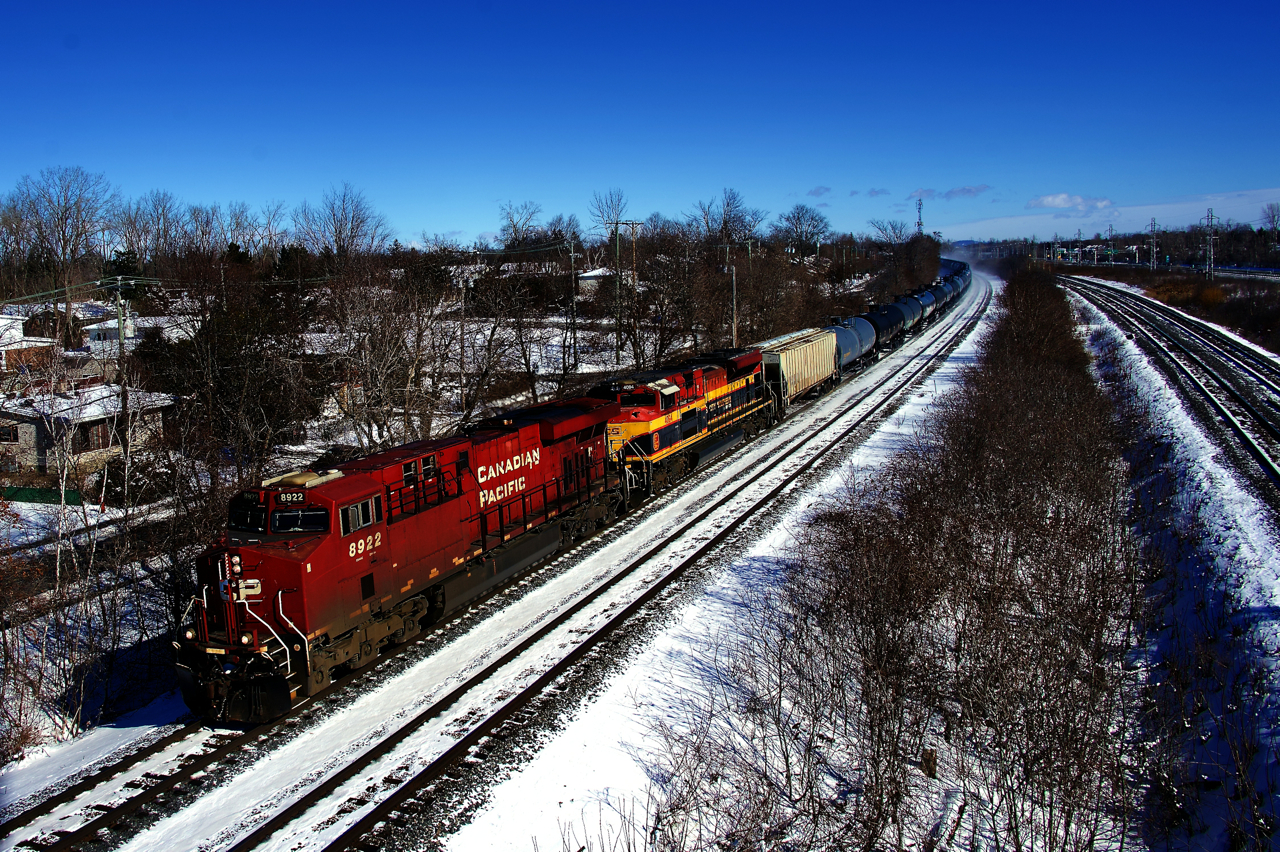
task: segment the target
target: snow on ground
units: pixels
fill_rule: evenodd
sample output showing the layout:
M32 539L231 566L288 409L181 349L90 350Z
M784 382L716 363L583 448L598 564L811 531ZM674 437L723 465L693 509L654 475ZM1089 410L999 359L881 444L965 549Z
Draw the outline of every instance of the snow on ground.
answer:
M573 831L572 848L599 843L599 833L617 832L621 813L643 815L649 785L644 756L653 745L648 739L648 726L657 716L676 712L674 684L690 659L715 652L720 632L733 630L734 613L747 589L771 582L776 573L771 567L792 550L794 532L818 503L843 489L849 478L879 467L914 434L936 396L953 387L961 368L973 362L975 345L991 320L989 314L938 370L913 393L910 400L837 468L816 484L792 495L794 502L783 519L763 533L631 661L612 677L595 700L584 707L519 771L493 788L489 803L449 841L449 850L521 849L559 849L563 831Z
M123 511L115 508L103 510L100 506L87 503L82 506L21 502L12 502L7 505L17 516L12 525L7 527L0 536L7 540L8 546L17 547L52 541L60 535L67 536L123 517Z
M1132 375L1148 407L1153 428L1176 438L1174 468L1184 472L1179 498L1189 513L1196 506L1202 524L1212 539L1217 556L1216 575L1227 580L1241 606L1253 611L1258 642L1272 658L1280 654L1280 546L1276 532L1262 520L1273 515L1269 509L1222 459L1221 451L1200 427L1163 374L1152 365L1134 341L1127 339L1123 331L1105 316L1079 300L1093 329L1102 331ZM1272 692L1280 692L1280 683L1274 683Z
M214 789L180 815L160 822L134 839L130 847L192 847L236 835L236 826L249 812L270 813L378 739L382 730L389 729L453 686L503 647L508 647L558 609L628 561L669 526L683 522L708 495L730 488L754 462L745 456L666 496L651 510L639 516L631 533L619 525L616 536L601 536L602 546L581 564L506 605L436 653L360 696L287 744L240 771L236 778ZM859 382L852 383L802 411L752 445L762 458L825 422L857 389ZM944 375L928 382L903 415L895 417L875 442L858 455L861 464L873 464L909 431L929 398L948 384ZM38 789L57 773L52 764L25 763L5 780L11 789ZM878 376L917 360L922 343L912 342L872 370ZM93 746L72 746L58 752L64 772L77 761L94 760ZM37 831L68 825L59 821L76 809L72 804L31 826ZM715 586L723 598L736 587L725 579ZM967 350L963 350L944 369L954 372ZM974 296L959 308L966 311L978 302ZM628 719L630 704L615 704ZM576 760L577 767L598 763L594 756L590 761ZM823 491L815 491L806 498L809 506ZM624 731L622 723L608 723L615 732ZM744 565L766 565L753 556ZM838 486L838 477L828 482L828 490ZM690 623L691 635L696 635L697 623ZM0 843L6 849L16 839ZM785 535L784 527L775 536Z
M1229 337L1234 341L1273 363L1280 364L1280 357L1241 336L1229 328L1211 323L1194 316L1174 307L1147 296L1142 288L1124 283L1101 278L1086 276L1075 276L1084 280L1132 292L1151 305L1174 311L1180 314L1193 324L1203 322Z
M147 706L94 729L72 740L31 749L22 759L0 769L0 811L34 793L83 772L128 747L136 747L140 741L156 739L168 733L178 721L188 713L179 693L174 691L159 698Z

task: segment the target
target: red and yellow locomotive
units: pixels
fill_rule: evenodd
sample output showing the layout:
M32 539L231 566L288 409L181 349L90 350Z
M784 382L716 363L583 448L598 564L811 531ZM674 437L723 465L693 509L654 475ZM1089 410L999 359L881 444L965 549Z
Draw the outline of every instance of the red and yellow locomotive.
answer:
M590 391L591 396L618 402L622 411L609 423L609 452L622 463L633 490L651 493L664 488L771 424L775 410L762 373L762 353L757 349L720 351L674 367L641 372L600 385Z
M382 646L398 643L507 578L609 522L628 507L632 496L663 488L773 422L774 404L765 384L758 349L715 353L676 367L638 374L596 387L588 397L553 401L484 420L464 436L411 443L322 471L297 471L267 480L231 500L226 534L197 560L197 586L183 638L177 643L179 681L189 708L219 720L259 722L284 714L298 699L327 687L337 671L371 663Z

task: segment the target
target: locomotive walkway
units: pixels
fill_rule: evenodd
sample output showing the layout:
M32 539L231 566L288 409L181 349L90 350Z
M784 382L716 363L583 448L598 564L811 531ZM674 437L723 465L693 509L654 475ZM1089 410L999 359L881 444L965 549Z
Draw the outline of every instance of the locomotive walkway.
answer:
M332 716L303 704L283 720L231 738L192 734L195 754L182 753L179 741L141 760L102 788L68 797L48 813L29 818L25 839L12 834L2 845L10 849L15 841L29 848L183 848L197 838L201 847L238 850L261 847L346 849L380 845L378 835L413 810L417 797L504 725L518 724L528 705L583 659L596 653L679 577L767 507L868 420L882 415L938 364L950 346L968 334L991 300L989 291L979 281L950 313L871 370L867 387L821 400L755 441L749 454L720 464L686 482L598 537L606 543L594 553L570 552L567 568L538 588L515 598L477 624L467 637L443 647L388 684L376 685ZM336 683L376 677L366 670ZM123 795L131 783L139 793Z

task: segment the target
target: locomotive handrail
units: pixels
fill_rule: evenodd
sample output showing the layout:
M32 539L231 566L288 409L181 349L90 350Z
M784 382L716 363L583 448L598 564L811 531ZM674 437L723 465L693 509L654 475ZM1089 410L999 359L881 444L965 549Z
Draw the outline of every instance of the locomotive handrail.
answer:
M288 649L274 629L269 623L253 612L247 600L239 601L245 605L247 613L252 616L265 626L286 653L286 676L292 676L292 669L290 657L288 653ZM275 662L268 651L267 656Z
M282 597L285 591L296 592L296 589L280 589L277 594L277 608L281 619L291 627L302 639L302 647L306 650L307 672L309 676L311 672L309 641L306 636L285 614L283 610ZM286 646L285 651L288 656L288 650Z

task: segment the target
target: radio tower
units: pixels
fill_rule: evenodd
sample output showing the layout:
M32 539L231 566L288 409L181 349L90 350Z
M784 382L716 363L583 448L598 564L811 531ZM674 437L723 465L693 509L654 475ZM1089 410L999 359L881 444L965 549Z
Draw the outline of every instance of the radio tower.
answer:
M923 200L918 198L917 203L917 212L918 216L917 221L917 236L923 236L923 229L922 214Z
M1156 255L1158 244L1156 238L1158 224L1153 216L1150 223L1149 228L1151 235L1149 242L1150 250L1150 269L1154 270L1157 265L1157 259Z
M1206 229L1207 271L1207 275L1208 279L1212 280L1214 276L1214 245L1217 239L1216 232L1217 223L1221 220L1215 216L1212 208L1208 208L1207 216L1201 219L1201 223L1205 225Z

